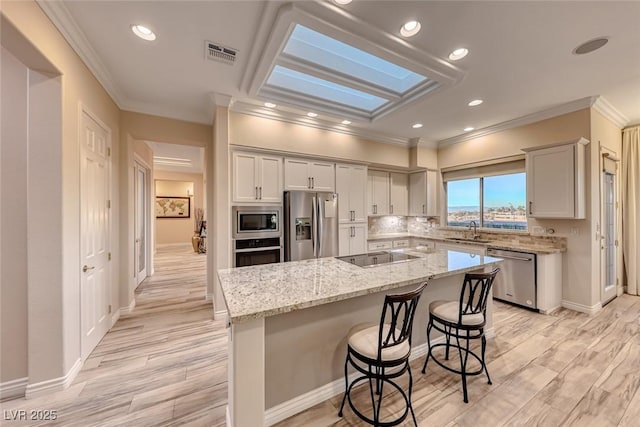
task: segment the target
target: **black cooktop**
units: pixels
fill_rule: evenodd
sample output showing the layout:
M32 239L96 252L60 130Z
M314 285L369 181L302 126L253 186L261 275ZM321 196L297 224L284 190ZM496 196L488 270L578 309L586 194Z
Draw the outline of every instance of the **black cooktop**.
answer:
M338 259L362 267L374 267L380 265L409 261L420 257L398 252L374 252L372 253L360 254L348 256L335 257Z

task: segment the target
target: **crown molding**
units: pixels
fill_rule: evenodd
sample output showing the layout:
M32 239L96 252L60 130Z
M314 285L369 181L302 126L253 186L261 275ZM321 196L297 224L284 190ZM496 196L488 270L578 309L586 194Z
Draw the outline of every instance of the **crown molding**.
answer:
M378 142L404 146L408 146L409 142L407 138L395 137L367 131L341 125L334 122L328 122L317 119L308 119L297 113L280 110L276 112L245 102L235 101L230 109L234 112L298 125L334 132L355 136Z
M414 147L420 147L433 148L437 149L438 147L438 142L434 140L430 140L420 137L415 137L417 138L413 138L409 139L408 146L413 148Z
M591 107L593 108L615 124L618 128L622 129L628 124L630 120L620 112L610 103L602 96L597 96Z
M591 107L598 97L586 97L548 109L483 128L476 131L453 137L439 141L438 147L444 147L467 141L520 126L529 124L548 119L561 115L566 114Z
M64 38L108 93L120 109L124 109L127 105L127 99L119 90L107 68L89 42L84 33L73 18L68 9L62 1L56 1L36 0L39 6L63 36Z

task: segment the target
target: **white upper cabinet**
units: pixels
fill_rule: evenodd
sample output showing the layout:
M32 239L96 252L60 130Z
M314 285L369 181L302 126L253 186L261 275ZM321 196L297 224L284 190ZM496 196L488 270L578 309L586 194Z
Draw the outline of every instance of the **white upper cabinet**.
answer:
M367 170L366 166L358 165L353 165L337 164L335 172L336 176L336 191L338 194L339 218L339 222L343 223L350 222L366 222L366 202L367 180Z
M538 147L523 149L526 153L527 205L527 216L533 218L560 218L585 219L586 196L585 181L585 145L590 142L584 138L580 139Z
M409 216L439 216L437 197L437 172L433 170L429 170L415 173L409 174Z
M284 165L285 184L284 185L285 190L292 191L298 190L309 191L335 192L335 175L333 163L300 159L285 158Z
M368 215L389 215L389 172L370 170L368 172L367 188L368 200Z
M232 155L233 180L232 187L232 201L235 203L280 203L282 199L282 158L280 157L262 155L253 153L233 152Z
M408 175L404 173L389 173L390 191L389 200L390 198L389 214L393 215L408 216L408 202L409 198L408 181Z

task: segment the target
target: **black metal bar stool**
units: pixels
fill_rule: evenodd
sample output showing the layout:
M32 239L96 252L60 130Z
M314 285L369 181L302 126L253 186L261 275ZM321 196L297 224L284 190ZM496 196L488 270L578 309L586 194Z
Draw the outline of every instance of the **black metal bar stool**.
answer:
M486 339L484 333L484 329L486 322L486 307L491 287L496 275L501 270L497 268L489 273L469 273L465 274L459 301L433 301L429 306L429 320L427 330L428 353L422 371L423 375L426 371L426 367L430 358L443 368L451 372L461 375L463 388L464 403L468 403L467 386L466 380L467 376L478 375L485 371L488 380L488 384L492 384L485 362ZM449 347L457 348L460 360L460 370L449 367L435 357L432 351L438 347L445 347L445 359L449 360ZM445 335L445 342L431 345L430 333L433 328ZM479 356L470 349L470 340L481 339L481 355ZM480 368L473 371L467 371L467 364L469 356L474 357L480 364ZM451 338L455 338L456 343L451 343Z
M410 412L415 425L417 426L415 415L411 404L412 378L409 363L409 358L411 350L411 335L414 316L420 296L427 284L426 281L413 291L403 294L386 295L381 316L380 324L355 333L349 337L347 354L345 362L345 392L338 415L342 418L345 401L348 400L350 407L359 418L375 426L393 426L402 423ZM380 421L380 410L382 406L384 383L390 384L404 398L406 406L403 414L394 420ZM369 382L373 419L366 416L355 406L351 398L351 392L354 386L365 381ZM393 380L406 372L409 376L408 394ZM350 363L361 375L348 384L348 369ZM378 396L377 403L374 397L374 388L373 381L375 381L375 392Z

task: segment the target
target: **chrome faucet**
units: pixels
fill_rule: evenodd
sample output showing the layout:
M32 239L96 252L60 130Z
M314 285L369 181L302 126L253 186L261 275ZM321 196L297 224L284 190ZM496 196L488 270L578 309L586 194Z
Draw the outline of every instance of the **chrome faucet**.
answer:
M479 236L477 232L477 224L475 220L471 220L469 224L469 229L470 231L473 225L474 234L473 232L473 239L475 240L479 238Z

